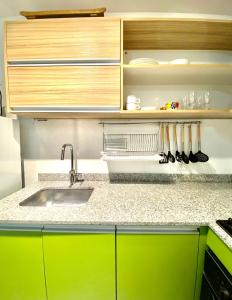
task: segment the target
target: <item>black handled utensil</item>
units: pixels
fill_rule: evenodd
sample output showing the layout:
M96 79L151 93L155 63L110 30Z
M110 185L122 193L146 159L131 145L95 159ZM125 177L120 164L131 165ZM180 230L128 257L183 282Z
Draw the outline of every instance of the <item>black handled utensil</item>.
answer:
M164 126L165 125L161 124L160 131L160 135L161 147L161 151L160 156L163 158L159 160L159 164L163 164L168 163L167 155L165 154L164 149Z
M182 144L182 159L185 164L189 164L189 159L187 155L185 154L184 149L184 140L185 136L184 132L185 128L183 123L182 128L181 136Z
M201 125L199 122L197 125L197 132L198 148L198 152L195 154L199 162L206 162L210 159L209 158L205 153L201 152Z
M166 128L166 136L167 140L168 150L167 158L169 162L174 163L175 161L175 157L172 155L170 147L170 141L169 130L169 126L167 123Z
M193 163L194 163L198 162L198 159L196 155L194 153L193 155L192 148L192 125L190 124L188 125L189 141L189 150L190 148L189 161Z
M173 126L173 137L176 149L176 151L175 155L176 161L181 162L182 162L182 158L181 154L178 150L177 134L177 130L176 125L175 123Z

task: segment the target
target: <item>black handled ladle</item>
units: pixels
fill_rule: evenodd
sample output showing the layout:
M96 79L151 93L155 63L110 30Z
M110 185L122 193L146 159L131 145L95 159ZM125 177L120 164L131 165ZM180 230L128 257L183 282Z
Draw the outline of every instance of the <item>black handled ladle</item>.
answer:
M198 147L198 152L195 154L199 162L206 162L210 159L209 158L205 153L201 152L201 127L200 123L198 123L197 127L197 131Z
M196 154L193 154L192 149L192 126L190 123L188 127L189 135L189 147L190 151L189 156L189 161L193 163L194 163L198 162L198 158Z
M168 150L167 158L169 162L174 163L175 161L175 157L172 155L170 147L170 141L169 130L169 126L167 123L166 128L166 136L167 140Z

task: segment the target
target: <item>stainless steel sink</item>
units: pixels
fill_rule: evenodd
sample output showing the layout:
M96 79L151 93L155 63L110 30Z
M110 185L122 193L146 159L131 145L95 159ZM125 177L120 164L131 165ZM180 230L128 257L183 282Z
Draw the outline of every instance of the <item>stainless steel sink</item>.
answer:
M81 187L83 188L73 189L55 189L51 188L43 189L37 192L28 198L23 201L18 205L22 206L33 206L46 207L69 206L78 206L83 205L87 203L93 191L93 188L89 188Z

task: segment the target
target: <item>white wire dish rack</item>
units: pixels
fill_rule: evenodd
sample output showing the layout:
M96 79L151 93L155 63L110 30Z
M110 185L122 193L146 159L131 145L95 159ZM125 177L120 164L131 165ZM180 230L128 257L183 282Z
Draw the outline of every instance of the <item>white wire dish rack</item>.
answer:
M151 123L103 123L103 146L102 159L107 161L124 160L159 160L158 150L159 148L159 124Z

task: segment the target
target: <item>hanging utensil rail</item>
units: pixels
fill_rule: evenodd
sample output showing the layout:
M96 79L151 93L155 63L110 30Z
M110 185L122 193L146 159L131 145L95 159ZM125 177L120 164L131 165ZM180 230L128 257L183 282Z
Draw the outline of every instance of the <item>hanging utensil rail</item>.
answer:
M155 125L168 124L184 125L195 124L200 124L203 122L201 121L158 121L160 122L154 121L155 122L151 121L132 122L112 122L102 121L98 123L104 126L105 125L131 125L148 124L157 124Z

